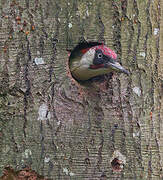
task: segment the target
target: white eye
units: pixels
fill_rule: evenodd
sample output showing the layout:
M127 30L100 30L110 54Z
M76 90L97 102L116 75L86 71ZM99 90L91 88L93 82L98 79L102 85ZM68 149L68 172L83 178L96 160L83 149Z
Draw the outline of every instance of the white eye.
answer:
M102 58L102 54L100 54L102 53L98 54L98 58Z

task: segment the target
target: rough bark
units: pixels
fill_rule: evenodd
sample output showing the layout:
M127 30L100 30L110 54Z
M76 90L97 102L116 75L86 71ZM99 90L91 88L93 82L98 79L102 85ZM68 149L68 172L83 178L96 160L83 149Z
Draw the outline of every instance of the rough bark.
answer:
M8 164L17 171L27 166L30 167L38 173L52 179L162 179L163 153L163 127L162 123L163 111L161 83L163 84L162 69L163 64L161 60L163 52L163 25L160 26L161 6L160 0L117 0L84 0L62 0L32 0L10 1L0 0L0 7L1 12L0 25L0 113L0 174ZM90 41L101 41L118 53L118 61L131 72L130 76L114 73L112 77L105 76L103 82L94 82L87 87L74 82L69 75L67 64L68 56L66 49L71 49L84 39Z

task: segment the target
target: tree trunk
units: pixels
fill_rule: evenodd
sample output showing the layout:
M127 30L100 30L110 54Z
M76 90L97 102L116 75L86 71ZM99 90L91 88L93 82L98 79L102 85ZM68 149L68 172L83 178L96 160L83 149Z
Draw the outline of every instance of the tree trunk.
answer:
M163 153L163 127L162 123L163 115L162 91L163 81L162 71L163 64L161 60L163 56L163 24L160 20L162 3L158 0L145 0L141 1L131 0L100 0L79 1L73 0L41 0L9 1L1 0L0 5L1 12L0 27L0 35L1 39L0 48L0 142L0 176L2 176L4 168L9 165L16 171L29 167L45 177L53 179L126 179L162 179ZM88 41L99 41L104 43L118 54L118 61L122 63L124 67L130 71L132 75L128 76L123 74L113 73L112 77L106 75L102 82L97 81L85 86L74 81L70 75L68 67L68 54L67 49L71 49L84 39Z

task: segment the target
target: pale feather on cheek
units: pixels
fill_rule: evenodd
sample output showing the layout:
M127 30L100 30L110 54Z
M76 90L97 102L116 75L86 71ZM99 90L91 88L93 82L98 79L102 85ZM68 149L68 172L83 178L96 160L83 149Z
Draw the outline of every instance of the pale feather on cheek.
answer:
M87 65L88 66L92 64L93 64L93 60L95 55L95 49L89 49L82 57L80 63L83 65Z

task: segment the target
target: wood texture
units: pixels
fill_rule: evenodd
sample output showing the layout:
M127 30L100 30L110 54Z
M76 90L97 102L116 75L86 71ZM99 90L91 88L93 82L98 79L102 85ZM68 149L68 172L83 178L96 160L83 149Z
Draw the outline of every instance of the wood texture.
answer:
M0 0L0 7L1 14L0 23L0 140L0 176L5 167L9 165L17 171L29 166L39 174L51 179L126 179L162 179L163 154L163 130L162 121L163 117L162 92L162 79L163 30L161 20L161 0L98 0L78 0L34 0L8 1ZM114 73L112 77L105 76L103 82L94 82L86 86L80 85L73 81L68 70L68 54L67 49L71 49L84 39L90 41L99 41L104 43L118 54L118 61L131 72L130 76Z

